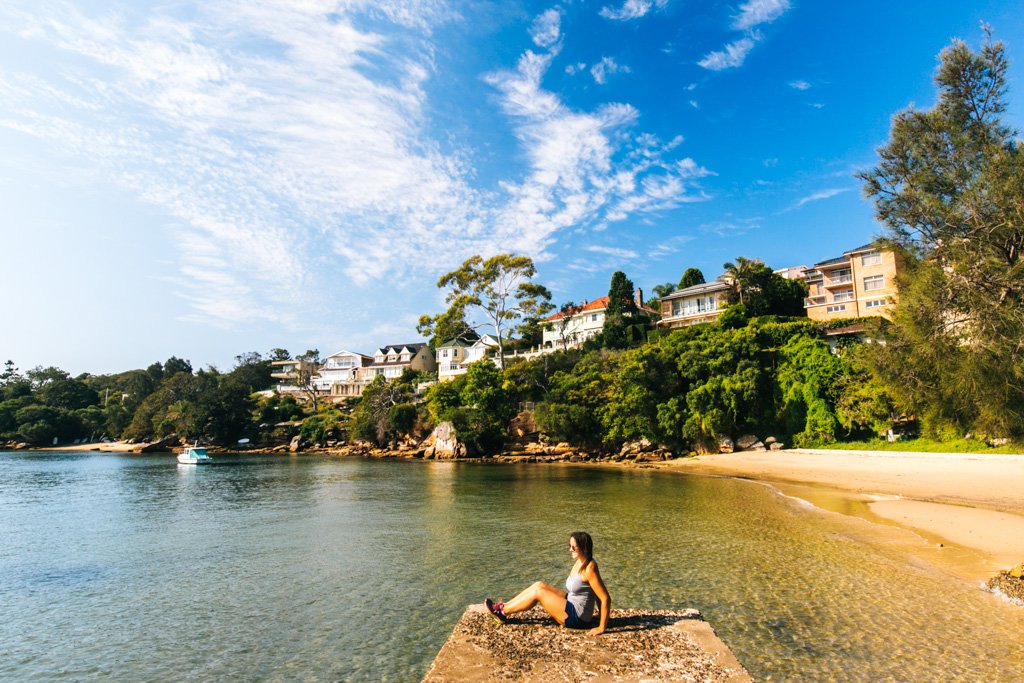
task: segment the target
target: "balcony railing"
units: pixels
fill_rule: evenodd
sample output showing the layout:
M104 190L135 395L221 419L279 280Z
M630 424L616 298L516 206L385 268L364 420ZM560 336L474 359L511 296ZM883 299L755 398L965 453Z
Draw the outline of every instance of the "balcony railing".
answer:
M804 306L805 308L813 306L822 305L827 303L827 296L814 296L812 297L806 297L804 300Z
M853 282L853 278L852 275L845 275L832 278L825 278L823 283L825 287L828 287L840 285L849 284Z

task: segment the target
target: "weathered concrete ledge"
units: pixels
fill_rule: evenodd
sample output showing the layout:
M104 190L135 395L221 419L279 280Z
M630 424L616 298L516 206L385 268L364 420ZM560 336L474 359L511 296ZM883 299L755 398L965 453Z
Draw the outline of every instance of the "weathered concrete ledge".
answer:
M642 682L684 681L726 683L747 683L753 680L697 610L672 611L654 610L613 610L606 634L591 637L586 631L564 629L538 608L513 617L504 625L496 624L480 606L470 606L464 613L425 676L424 683L503 681L540 682L554 681L623 682Z

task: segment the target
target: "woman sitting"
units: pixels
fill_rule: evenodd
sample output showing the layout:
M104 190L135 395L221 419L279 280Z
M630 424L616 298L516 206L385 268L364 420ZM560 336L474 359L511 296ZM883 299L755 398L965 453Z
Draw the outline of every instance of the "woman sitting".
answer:
M593 559L593 540L587 532L576 531L569 538L569 551L575 562L566 581L566 591L540 581L534 583L507 602L495 602L488 598L484 602L484 606L492 617L500 623L505 623L509 615L527 610L539 603L558 623L568 628L580 629L589 628L592 635L605 633L611 605L610 596L601 578L597 564ZM598 625L591 629L596 611L598 615Z

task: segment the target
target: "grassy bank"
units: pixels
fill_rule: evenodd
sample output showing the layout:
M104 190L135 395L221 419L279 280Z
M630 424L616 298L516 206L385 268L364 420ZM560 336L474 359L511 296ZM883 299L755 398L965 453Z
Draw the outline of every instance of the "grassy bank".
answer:
M838 450L910 451L915 452L944 453L1016 454L1024 454L1024 445L1013 443L997 447L993 447L980 440L970 439L961 439L954 441L941 442L922 438L890 442L883 440L860 441L828 444L818 448Z

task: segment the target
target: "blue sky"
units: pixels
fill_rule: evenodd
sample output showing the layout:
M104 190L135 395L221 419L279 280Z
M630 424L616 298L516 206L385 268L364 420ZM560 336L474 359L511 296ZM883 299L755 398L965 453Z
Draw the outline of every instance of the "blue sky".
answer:
M1009 122L1021 128L1024 9L1021 2L873 2L631 0L540 2L446 2L442 0L62 2L12 0L0 5L0 289L5 293L0 355L23 368L54 364L74 373L124 371L175 355L227 370L238 353L272 348L370 351L379 345L416 340L415 320L444 308L436 279L475 253L519 252L533 256L557 303L604 295L612 272L621 269L647 292L693 265L712 278L736 255L760 258L773 267L811 264L866 242L880 230L853 174L872 165L893 113L909 105L932 106L936 55L956 36L978 47L984 20L1005 43L1011 61Z

